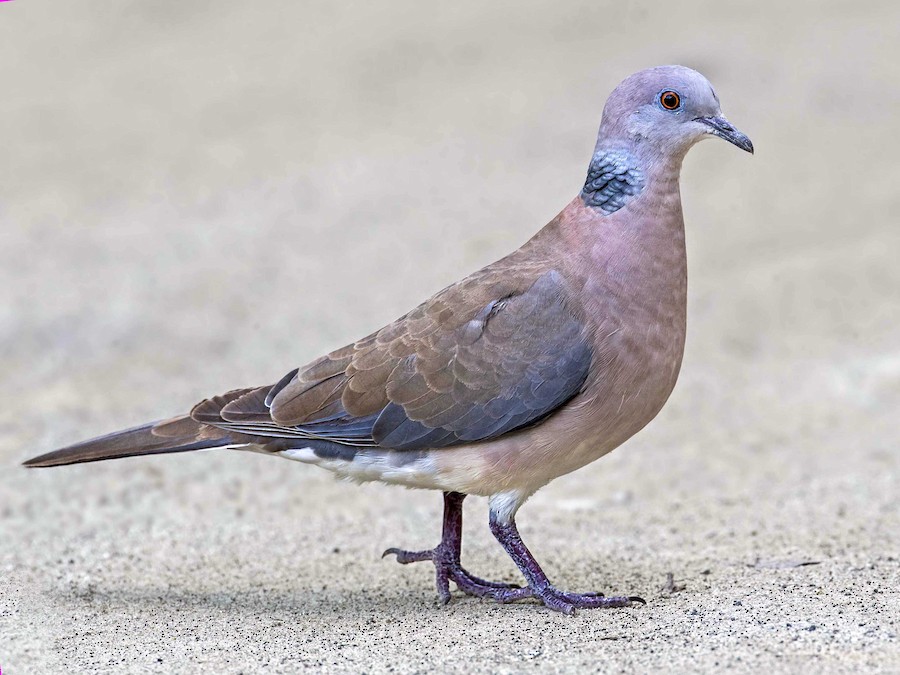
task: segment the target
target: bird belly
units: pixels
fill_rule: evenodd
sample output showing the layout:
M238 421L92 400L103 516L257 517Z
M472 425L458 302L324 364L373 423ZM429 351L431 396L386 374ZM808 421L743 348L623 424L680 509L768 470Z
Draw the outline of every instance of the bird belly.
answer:
M348 452L346 457L330 457L318 455L312 447L282 450L276 454L285 458L316 466L332 472L341 478L358 483L376 481L413 488L434 489L452 489L440 483L437 469L429 451L392 451L369 448L362 448Z

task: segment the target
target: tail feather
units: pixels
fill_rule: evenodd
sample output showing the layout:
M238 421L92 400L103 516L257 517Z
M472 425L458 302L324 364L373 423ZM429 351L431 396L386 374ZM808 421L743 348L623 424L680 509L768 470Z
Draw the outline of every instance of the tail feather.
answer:
M233 441L227 432L195 421L187 416L147 424L85 441L29 459L23 465L32 468L57 466L136 456L185 452L227 446Z

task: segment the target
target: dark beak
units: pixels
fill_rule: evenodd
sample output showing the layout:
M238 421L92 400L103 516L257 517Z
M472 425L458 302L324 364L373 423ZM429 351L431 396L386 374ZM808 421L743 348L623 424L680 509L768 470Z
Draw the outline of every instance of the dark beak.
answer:
M739 148L752 154L754 153L753 145L750 139L744 134L731 125L727 119L721 116L714 117L699 117L695 119L710 128L708 133L719 137L733 144Z

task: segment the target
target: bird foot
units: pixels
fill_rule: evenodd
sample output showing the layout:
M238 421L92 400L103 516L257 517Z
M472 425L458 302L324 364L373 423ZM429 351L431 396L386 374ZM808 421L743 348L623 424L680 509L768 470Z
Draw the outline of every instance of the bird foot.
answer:
M582 594L566 592L549 586L541 589L531 587L517 588L492 588L478 594L482 597L489 597L500 603L509 603L531 598L536 600L550 609L569 615L574 614L576 609L611 608L628 607L637 604L646 604L645 600L637 596L621 596L607 597L600 593L591 592Z
M488 581L475 576L463 568L459 560L439 546L434 549L419 551L410 551L397 548L389 548L381 556L395 555L397 562L403 564L425 561L430 561L435 565L438 595L442 604L447 604L451 598L448 582L453 581L459 590L468 595L489 598L504 604L531 598L537 600L549 608L570 615L577 609L630 607L636 604L646 604L645 600L636 596L607 597L600 593L591 592L582 594L566 592L551 586L541 588L521 587L515 584Z
M437 591L442 604L447 604L451 598L448 582L453 581L459 590L469 595L480 597L494 597L497 592L511 592L529 590L521 588L515 584L488 581L473 575L463 568L458 558L450 551L439 545L433 549L421 551L409 551L396 548L388 548L381 557L394 554L398 563L403 564L425 561L431 561L435 566ZM509 602L513 599L500 601Z
M590 592L581 594L563 591L551 586L540 589L532 589L532 596L549 608L570 615L574 614L576 609L613 608L628 607L638 604L646 605L646 600L637 596L612 596L608 597L601 593Z

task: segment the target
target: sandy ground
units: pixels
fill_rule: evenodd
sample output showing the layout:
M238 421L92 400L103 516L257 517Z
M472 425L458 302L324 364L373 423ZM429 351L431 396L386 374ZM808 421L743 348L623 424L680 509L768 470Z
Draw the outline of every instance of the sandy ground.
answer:
M0 557L0 668L5 674L73 672L466 672L641 671L900 672L900 263L900 163L900 5L893 3L746 4L659 3L347 3L149 2L85 3L21 0L0 5ZM713 141L690 153L683 178L691 277L689 339L681 380L668 406L648 429L609 457L545 488L519 514L523 535L559 586L644 595L647 607L562 616L533 605L500 606L459 596L446 608L436 604L431 569L379 560L385 546L427 547L438 540L440 495L378 486L352 487L310 467L240 453L196 454L26 473L17 463L60 444L182 411L207 394L276 380L287 370L390 321L436 289L514 248L555 214L580 187L605 96L618 80L638 68L670 61L695 66L714 81L728 116L754 139L755 158ZM485 500L469 500L464 560L479 575L514 580L516 570L487 533ZM667 572L680 590L664 590Z

